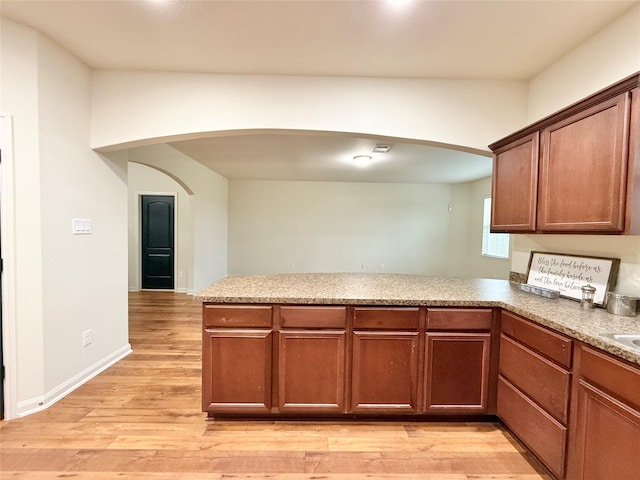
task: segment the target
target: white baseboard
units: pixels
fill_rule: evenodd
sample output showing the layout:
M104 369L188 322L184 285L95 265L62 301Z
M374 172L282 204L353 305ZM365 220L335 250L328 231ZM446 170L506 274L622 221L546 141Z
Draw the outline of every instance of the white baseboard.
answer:
M18 403L17 408L17 417L22 417L44 410L111 366L132 352L131 346L128 342L127 344L89 367L63 383L41 396L32 398Z

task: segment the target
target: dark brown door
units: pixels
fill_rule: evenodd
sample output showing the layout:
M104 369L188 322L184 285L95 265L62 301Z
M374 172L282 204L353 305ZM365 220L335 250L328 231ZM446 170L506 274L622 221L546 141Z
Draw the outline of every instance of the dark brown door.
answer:
M142 245L142 289L174 289L174 196L143 195L141 199Z

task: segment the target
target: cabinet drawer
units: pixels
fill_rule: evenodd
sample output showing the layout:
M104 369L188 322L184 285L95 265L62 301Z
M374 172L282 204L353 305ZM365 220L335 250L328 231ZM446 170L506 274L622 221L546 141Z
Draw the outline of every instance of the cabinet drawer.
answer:
M508 379L559 421L566 425L568 410L568 399L570 384L570 374L550 361L503 335L500 340L500 374Z
M346 307L340 306L282 306L280 309L280 326L287 328L345 328L346 322Z
M519 341L549 359L568 369L571 367L572 345L572 341L564 336L555 333L543 327L538 326L511 313L503 310L501 318L501 328L503 333Z
M502 377L499 377L498 382L497 413L504 422L531 450L549 469L558 478L564 478L567 429Z
M603 353L597 351L588 347L581 347L580 372L581 376L616 397L640 409L640 368L635 368L625 364Z
M433 309L429 308L427 312L427 330L462 330L485 331L491 330L492 324L492 309L457 309L447 308L439 309L437 308Z
M204 328L215 327L238 327L261 328L270 328L272 325L272 307L269 305L226 305L206 304L203 304L203 320Z
M387 308L365 307L356 307L354 310L354 329L382 329L405 330L417 330L419 325L419 308Z

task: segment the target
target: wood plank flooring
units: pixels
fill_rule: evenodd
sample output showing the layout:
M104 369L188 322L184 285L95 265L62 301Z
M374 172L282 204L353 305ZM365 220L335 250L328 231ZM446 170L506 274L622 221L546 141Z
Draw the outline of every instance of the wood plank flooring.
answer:
M496 423L281 421L210 420L201 412L200 387L201 343L200 305L186 295L167 292L130 293L130 337L133 353L43 412L22 418L0 423L0 478L38 480L66 478L83 479L217 480L226 479L317 480L479 480L484 479L551 480L544 470L502 426Z

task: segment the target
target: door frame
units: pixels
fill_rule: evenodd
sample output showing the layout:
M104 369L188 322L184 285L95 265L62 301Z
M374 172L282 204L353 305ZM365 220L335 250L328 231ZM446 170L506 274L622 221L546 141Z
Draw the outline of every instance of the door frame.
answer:
M174 289L164 289L165 291L178 291L178 282L179 278L178 261L178 192L136 191L137 211L137 246L136 250L138 274L136 277L136 291L142 291L142 201L142 197L147 195L170 196L174 198L174 264L173 268L174 272ZM161 288L157 290L164 291Z
M4 416L5 420L17 418L17 343L16 294L15 245L15 215L13 132L13 120L11 115L0 112L0 147L2 151L2 161L0 165L1 172L0 176L1 240L3 247L2 300L2 358L5 368L4 393Z

